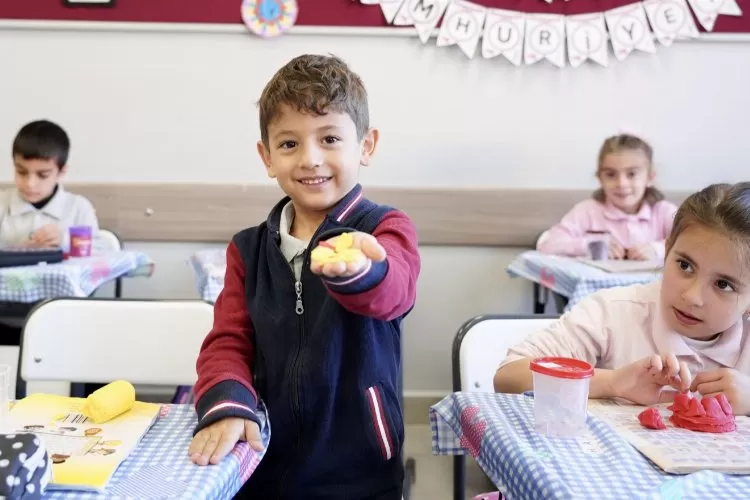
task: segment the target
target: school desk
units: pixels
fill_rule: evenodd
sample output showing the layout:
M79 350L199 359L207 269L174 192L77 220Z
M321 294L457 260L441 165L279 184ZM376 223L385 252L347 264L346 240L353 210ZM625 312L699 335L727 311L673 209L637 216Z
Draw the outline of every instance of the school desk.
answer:
M192 463L187 453L197 419L192 405L165 405L159 418L127 460L123 462L113 476L104 493L73 491L55 491L48 489L43 498L58 500L101 500L128 499L151 500L171 498L181 498L193 500L229 500L234 496L255 470L263 457L264 452L254 452L247 443L239 443L227 457L217 465L200 467ZM267 415L260 412L263 442L267 446L270 441L270 428L267 424Z
M101 286L120 277L149 276L153 269L153 261L145 253L128 251L107 252L84 258L70 258L55 264L41 264L30 266L0 268L0 317L10 321L18 328L22 325L28 313L35 303L45 299L57 297L88 297ZM73 395L84 396L94 387L74 384L72 388ZM1 345L18 345L18 333L7 339L0 339ZM16 391L18 397L25 395L25 383L18 377Z
M459 392L449 396L430 408L433 453L439 455L469 454L475 457L479 465L508 500L561 500L575 499L630 500L636 498L715 500L746 498L750 487L750 476L730 475L707 471L683 475L669 475L646 458L602 420L594 415L589 415L587 433L581 437L572 439L552 439L538 434L533 427L533 396L475 392ZM743 434L736 439L747 439Z
M563 309L567 310L586 296L601 289L636 284L643 284L651 282L660 278L661 273L655 272L611 273L578 261L572 258L543 254L536 251L527 251L516 257L507 268L507 273L512 277L521 277L539 285L562 298L558 305ZM539 313L538 308L535 312Z
M56 264L40 264L33 266L0 268L0 302L21 303L30 304L44 299L56 297L87 297L104 284L117 278L150 275L154 263L145 253L129 251L110 252L83 258L70 258Z
M190 262L194 271L196 286L199 294L202 299L212 303L215 302L224 285L224 278L226 270L226 249L217 249L215 250L205 250L194 253L190 258Z

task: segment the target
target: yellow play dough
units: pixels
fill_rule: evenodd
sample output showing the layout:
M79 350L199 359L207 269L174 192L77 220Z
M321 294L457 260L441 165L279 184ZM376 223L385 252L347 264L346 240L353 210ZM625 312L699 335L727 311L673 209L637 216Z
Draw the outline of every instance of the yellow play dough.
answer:
M354 242L354 238L351 233L344 233L335 239L334 249L328 246L318 245L311 253L311 258L313 262L322 265L329 263L345 262L346 263L354 262L364 258L364 254L357 248L352 248Z
M83 414L98 424L104 423L130 410L133 406L135 402L135 390L132 384L126 381L121 380L110 383L88 396L83 408Z

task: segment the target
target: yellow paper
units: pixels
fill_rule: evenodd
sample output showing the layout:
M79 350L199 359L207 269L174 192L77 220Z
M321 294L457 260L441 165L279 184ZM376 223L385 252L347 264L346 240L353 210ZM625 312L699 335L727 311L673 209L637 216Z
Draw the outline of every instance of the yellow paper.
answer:
M95 423L82 412L87 400L47 394L34 394L17 402L9 413L8 432L30 432L36 434L43 440L52 464L53 476L50 488L102 492L119 466L135 448L145 434L155 421L159 413L160 405L138 402L134 402L128 411L104 423Z

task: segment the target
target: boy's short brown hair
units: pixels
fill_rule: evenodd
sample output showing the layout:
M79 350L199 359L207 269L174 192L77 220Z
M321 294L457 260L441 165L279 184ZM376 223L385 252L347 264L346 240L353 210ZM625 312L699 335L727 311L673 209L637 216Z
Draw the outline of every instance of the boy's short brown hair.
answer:
M281 105L288 105L298 111L322 116L329 112L347 113L356 126L358 139L362 138L369 128L369 115L367 93L360 77L350 69L344 61L334 56L306 54L293 59L280 69L265 86L258 103L259 108L261 136L264 145L269 148L268 126L277 116Z

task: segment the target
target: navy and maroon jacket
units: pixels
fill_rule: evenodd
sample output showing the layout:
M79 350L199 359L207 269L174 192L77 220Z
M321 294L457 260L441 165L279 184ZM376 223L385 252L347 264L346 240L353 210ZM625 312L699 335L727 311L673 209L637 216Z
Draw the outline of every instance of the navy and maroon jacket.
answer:
M375 204L365 199L358 185L335 206L314 235L309 247L346 231L371 232L387 252L387 261L373 264L355 277L327 280L310 273L308 251L299 282L279 248L280 214L288 198L276 205L265 223L236 234L227 249L227 267L223 291L216 301L213 328L205 340L197 363L198 379L195 389L200 429L220 419L231 416L257 420L254 412L259 397L265 402L269 413L272 437L266 455L242 491L252 498L264 499L353 500L376 498L400 490L403 479L402 450L404 428L400 394L401 346L401 319L413 308L420 265L416 232L411 220L402 212Z

